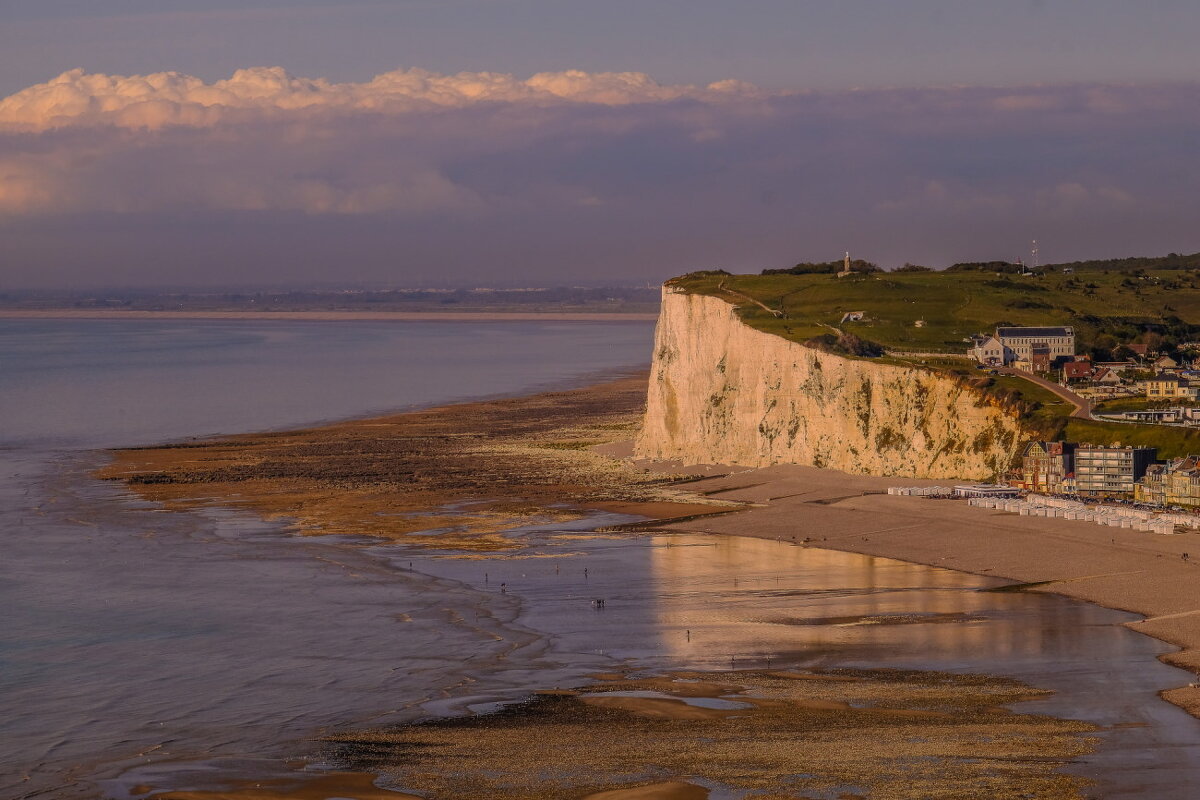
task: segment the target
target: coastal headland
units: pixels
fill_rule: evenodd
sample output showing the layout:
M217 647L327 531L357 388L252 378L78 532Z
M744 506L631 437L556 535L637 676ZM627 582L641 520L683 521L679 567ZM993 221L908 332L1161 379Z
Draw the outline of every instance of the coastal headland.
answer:
M169 508L234 507L288 524L295 533L354 535L466 559L524 558L519 532L606 510L644 518L605 528L603 534L638 536L660 532L762 538L803 548L838 550L945 568L1011 582L1003 591L1055 593L1143 616L1128 627L1180 648L1162 660L1200 673L1200 596L1190 551L1200 552L1199 533L1162 535L1048 517L1022 517L949 500L888 495L888 486L958 479L988 479L1006 474L1024 442L1053 434L1110 434L1089 419L1075 419L1057 396L1031 400L1034 384L1013 391L966 368L954 356L891 352L827 321L847 293L865 302L879 283L910 306L905 292L945 288L946 278L906 278L766 276L729 285L734 276L717 272L686 276L665 285L649 378L640 373L577 390L455 405L304 429L121 450L99 474ZM550 692L498 713L327 736L334 761L357 774L374 774L421 796L684 798L708 796L704 784L678 780L691 774L772 797L788 797L755 775L817 775L806 788L854 798L860 786L884 787L888 797L1078 797L1085 784L1061 768L1097 745L1087 724L1016 712L1009 706L1040 691L993 676L973 676L965 684L929 671L908 673L736 670L726 672L597 675L588 686L530 688ZM917 320L896 321L891 307L879 307L875 330L907 346L911 329L940 347L950 347L965 320L924 309ZM1200 691L1193 683L1161 691L1162 698L1200 717ZM818 757L811 763L770 747L781 727ZM656 753L661 781L647 783L646 769L622 769L648 748ZM971 757L985 741L993 743L1006 768ZM505 768L519 759L536 763L536 775L522 780ZM1123 437L1163 437L1155 426L1120 426ZM720 684L700 702L687 701L694 683ZM1011 291L981 272L969 288ZM1175 448L1191 447L1195 432L1171 433ZM928 784L916 779L915 762L934 765ZM847 694L845 677L861 683L866 696ZM947 696L927 693L949 682L957 687ZM697 735L715 744L697 751Z
M1147 617L1133 628L1182 648L1164 661L1200 673L1200 573L1189 557L1200 550L1200 533L1157 535L1066 520L1022 517L954 502L886 495L886 487L952 480L1000 478L1009 472L1023 443L1048 435L1123 437L1125 443L1155 442L1163 455L1182 455L1195 445L1197 431L1148 425L1107 425L1072 417L1075 407L1053 394L1034 404L1003 398L991 381L957 365L891 356L833 325L842 302L875 303L876 322L859 330L896 346L948 349L986 313L1041 313L1010 301L1015 288L984 269L956 274L856 275L843 280L828 274L733 276L718 272L692 274L666 283L656 337L646 419L631 449L609 449L612 455L639 457L645 469L728 475L690 484L707 496L753 504L753 508L729 517L664 525L665 529L767 537L994 576ZM1188 685L1164 693L1164 698L1200 716L1200 689ZM1040 291L1075 292L1072 277L1045 278L1062 283ZM1112 292L1121 293L1117 278L1106 276ZM1040 388L1018 377L1026 393ZM1180 289L1190 303L1197 293ZM725 466L695 467L709 461Z

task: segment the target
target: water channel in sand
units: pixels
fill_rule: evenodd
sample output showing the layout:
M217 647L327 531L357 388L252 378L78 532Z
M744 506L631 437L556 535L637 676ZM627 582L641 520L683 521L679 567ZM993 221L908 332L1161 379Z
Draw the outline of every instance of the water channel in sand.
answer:
M84 797L101 790L108 797L129 798L138 784L185 788L229 777L266 774L316 750L309 738L325 731L488 709L536 689L579 684L591 672L633 669L841 666L936 668L1011 675L1059 693L1022 708L1121 726L1105 733L1103 749L1074 768L1101 779L1105 797L1191 798L1200 782L1200 722L1154 697L1155 690L1187 681L1186 675L1155 660L1166 646L1119 626L1128 615L1053 596L980 591L997 582L955 572L762 540L682 534L592 535L584 531L619 517L525 530L519 557L469 559L349 539L299 539L239 514L163 514L83 476L96 459L65 442L13 438L1 455L0 524L6 555L0 581L0 731L6 744L0 760L0 796ZM353 412L340 406L259 422L263 409L249 407L236 421L179 419L124 441L283 424ZM191 351L252 374L254 356L271 348L249 336L235 360L201 344ZM294 336L297 349L315 349L309 333L270 327L269 337ZM135 419L95 442L114 445L139 428ZM550 373L527 380L563 379L575 374L565 355ZM364 391L358 410L386 407L380 392ZM47 385L71 386L69 373L46 378ZM520 385L474 389L475 394L518 389ZM361 343L386 334L369 328ZM609 346L621 330L602 332ZM171 359L170 347L149 360ZM628 350L645 344L631 334Z

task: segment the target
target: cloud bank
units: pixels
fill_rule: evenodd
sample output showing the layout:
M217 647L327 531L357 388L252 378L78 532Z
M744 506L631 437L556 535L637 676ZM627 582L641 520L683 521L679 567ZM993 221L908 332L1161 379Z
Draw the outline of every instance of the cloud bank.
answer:
M171 71L139 77L87 74L79 68L0 100L0 125L10 129L41 131L53 128L106 125L134 129L158 129L173 125L200 127L216 125L230 118L246 120L245 112L369 112L392 115L489 103L544 105L564 102L610 106L671 101L686 98L715 102L732 95L753 96L760 93L752 85L731 80L700 87L688 85L664 86L642 73L588 73L580 71L545 72L522 81L509 74L482 72L443 75L419 69L399 70L382 74L365 83L339 83L295 77L279 66L240 69L229 79L206 83L199 78Z
M493 72L443 75L415 69L386 73L359 84L296 77L279 68L252 68L211 83L178 72L126 77L69 72L0 100L0 213L19 283L87 275L93 282L242 280L251 268L260 281L333 278L415 280L430 274L471 282L504 273L516 280L658 277L702 265L758 268L836 254L847 248L885 262L1015 257L1035 235L1052 258L1200 249L1194 211L1200 171L1193 149L1200 131L1200 84L961 87L836 92L768 91L733 79L703 86L661 84L641 73L544 72L525 79Z

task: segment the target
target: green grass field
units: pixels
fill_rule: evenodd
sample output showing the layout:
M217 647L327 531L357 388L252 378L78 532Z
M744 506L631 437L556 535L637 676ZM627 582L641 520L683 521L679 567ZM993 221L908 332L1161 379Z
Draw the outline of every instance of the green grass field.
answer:
M1144 278L1117 271L1031 277L985 272L935 272L858 274L839 279L832 275L726 275L699 273L674 279L671 283L692 292L722 297L742 307L741 315L750 326L800 342L837 328L896 350L963 354L968 336L993 330L999 324L1024 325L1073 325L1085 347L1101 332L1136 334L1139 326L1174 326L1200 320L1200 271L1147 270ZM740 293L784 314L780 318L740 299ZM840 323L844 312L865 311L864 321Z
M1161 400L1152 400L1143 396L1116 398L1099 403L1094 406L1094 410L1098 413L1118 413L1126 411L1138 411L1176 406L1180 405L1182 401Z

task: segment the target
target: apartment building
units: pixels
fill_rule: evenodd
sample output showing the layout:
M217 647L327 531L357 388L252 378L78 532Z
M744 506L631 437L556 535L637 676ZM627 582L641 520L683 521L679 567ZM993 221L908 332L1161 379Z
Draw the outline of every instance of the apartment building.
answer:
M1155 462L1157 452L1155 448L1139 447L1100 447L1080 444L1074 452L1075 482L1077 494L1096 497L1121 496L1133 497L1137 483Z

